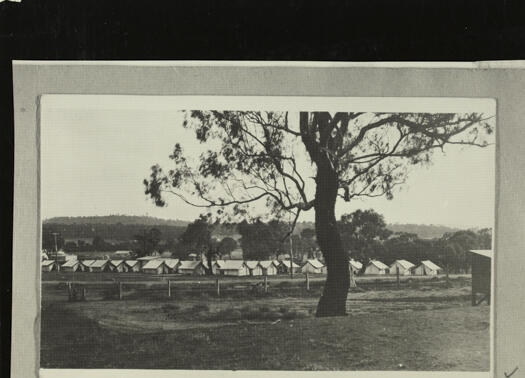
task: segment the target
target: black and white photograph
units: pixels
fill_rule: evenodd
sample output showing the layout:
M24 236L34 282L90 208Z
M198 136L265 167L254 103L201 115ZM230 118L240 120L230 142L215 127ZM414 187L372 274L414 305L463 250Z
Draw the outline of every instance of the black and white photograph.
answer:
M44 369L123 369L329 371L405 371L488 372L491 368L493 328L493 271L496 182L496 100L489 98L429 97L183 96L102 94L43 94L39 99L39 205L40 249L34 252L40 263L40 367Z

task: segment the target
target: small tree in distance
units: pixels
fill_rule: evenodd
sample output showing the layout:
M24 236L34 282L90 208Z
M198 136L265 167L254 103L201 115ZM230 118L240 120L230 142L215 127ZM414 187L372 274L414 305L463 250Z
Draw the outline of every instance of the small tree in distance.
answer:
M150 177L144 181L146 194L159 206L165 206L165 194L170 193L186 203L205 209L219 219L229 220L233 217L247 218L255 217L256 208L251 205L257 202L264 203L270 215L276 218L289 217L293 226L302 212L314 210L316 238L327 265L327 279L317 307L316 316L346 315L346 300L350 282L347 251L344 250L335 215L335 206L338 198L348 202L360 197L374 197L383 196L392 200L394 187L405 182L409 166L430 163L433 152L451 145L488 146L487 135L492 134L493 128L485 115L477 113L459 114L330 112L300 112L293 122L289 122L289 112L255 111L186 111L184 126L193 129L197 140L211 147L195 161L184 153L181 145L177 143L170 157L175 167L165 171L158 165L153 165Z

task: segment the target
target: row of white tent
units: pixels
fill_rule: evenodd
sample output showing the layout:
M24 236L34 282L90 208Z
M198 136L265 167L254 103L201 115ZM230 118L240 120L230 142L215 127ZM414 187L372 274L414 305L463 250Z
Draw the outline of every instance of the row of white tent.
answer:
M206 274L207 262L203 261L188 261L170 258L162 258L151 256L147 256L133 260L69 260L60 265L53 260L42 260L42 271L62 270L68 272L82 271L93 272L141 272L149 274L161 274L174 273L198 275ZM214 275L249 276L273 275L281 273L302 273L321 274L326 273L326 266L317 259L309 259L301 266L290 260L245 261L241 260L214 260L211 268ZM400 275L437 275L443 270L430 260L424 260L417 266L406 260L396 260L389 266L378 260L370 260L364 271L364 275L383 275L388 274L397 275L398 269ZM362 270L363 264L351 258L349 267L356 274Z

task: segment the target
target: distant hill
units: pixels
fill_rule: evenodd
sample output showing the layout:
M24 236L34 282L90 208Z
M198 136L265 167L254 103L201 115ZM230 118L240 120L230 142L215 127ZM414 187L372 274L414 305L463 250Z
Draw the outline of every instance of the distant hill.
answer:
M44 220L43 224L79 225L82 224L100 224L113 225L117 224L128 225L155 226L163 226L186 227L189 222L180 220L163 219L154 217L146 216L115 215L109 215L107 216L90 216L68 217L56 217Z
M456 232L460 230L459 228L455 228L441 225L410 224L388 224L387 227L390 231L397 232L410 233L417 234L419 238L423 239L427 239L440 238L444 234L450 232Z

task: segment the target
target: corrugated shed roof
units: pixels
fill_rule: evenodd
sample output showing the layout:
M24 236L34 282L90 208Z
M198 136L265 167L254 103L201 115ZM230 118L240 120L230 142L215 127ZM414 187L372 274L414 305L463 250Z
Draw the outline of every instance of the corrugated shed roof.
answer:
M164 263L164 261L155 259L156 260L151 260L146 263L143 267L143 269L156 269Z
M414 264L406 260L400 259L401 260L397 260L392 263L391 267L394 267L396 263L397 263L403 267L403 268L408 269L409 269L415 266Z
M441 268L432 262L433 261L427 260L425 260L420 263L433 270L440 270L443 268Z
M257 261L245 261L245 263L248 267L250 269L255 269L259 264L259 262Z
M382 262L378 260L371 260L369 264L373 264L374 265L378 268L382 270L384 269L388 269L389 267Z
M238 270L242 268L245 264L243 260L224 260L224 263L221 265L219 265L219 269L222 270Z
M314 259L308 259L305 263L305 265L309 263L310 264L315 268L317 268L319 269L324 267L324 264L319 261L320 260Z
M491 250L470 250L470 252L481 255L487 257L492 258L493 251Z
M188 269L192 270L199 266L199 265L203 263L200 261L187 260L183 261L180 261L179 270L182 269Z
M107 261L109 260L94 260L90 267L102 267L109 262Z
M73 267L78 264L78 261L76 260L70 260L66 261L63 265L62 263L61 267Z

